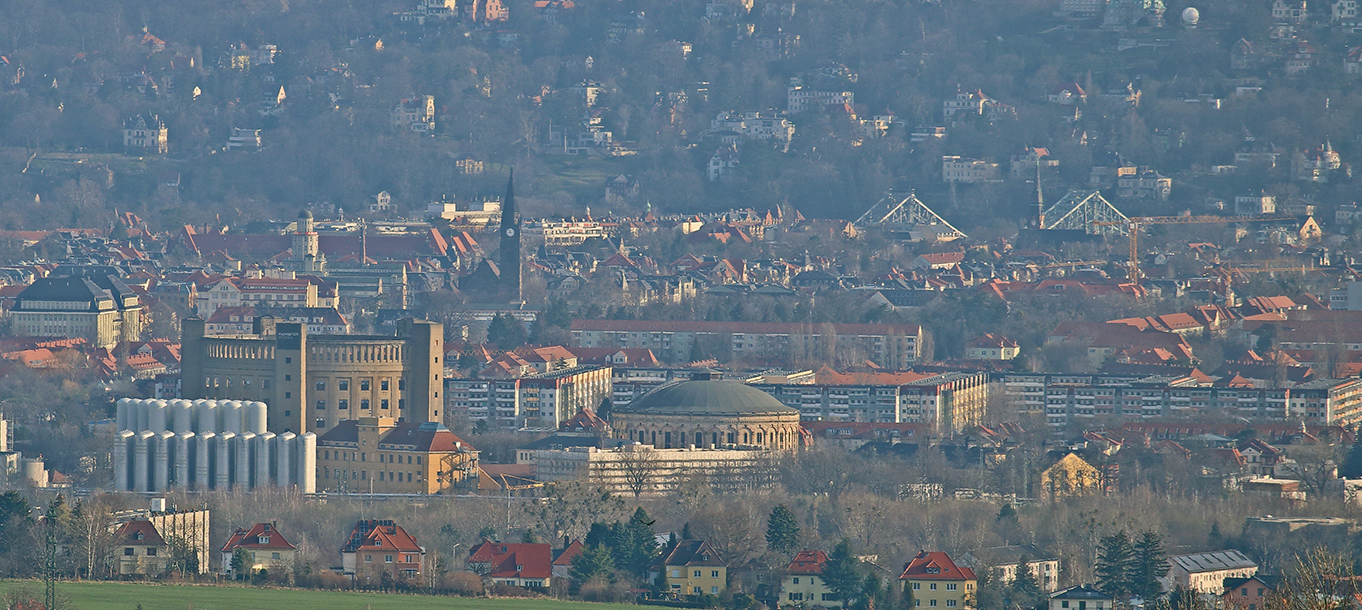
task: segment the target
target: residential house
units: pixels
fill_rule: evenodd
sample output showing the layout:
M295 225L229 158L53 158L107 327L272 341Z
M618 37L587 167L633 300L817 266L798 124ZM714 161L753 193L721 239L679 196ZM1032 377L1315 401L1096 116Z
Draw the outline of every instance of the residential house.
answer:
M1285 62L1285 71L1288 76L1298 75L1307 71L1312 67L1314 59L1317 54L1315 47L1306 41L1298 41L1295 46L1287 55Z
M1307 5L1306 0L1274 0L1271 8L1273 21L1278 23L1295 24L1303 23L1307 16Z
M376 578L385 573L396 578L414 578L423 574L426 557L426 550L417 543L416 538L390 520L369 519L359 521L341 550L343 574L356 578Z
M123 129L123 139L125 151L131 154L164 154L168 152L168 129L165 122L158 115L152 114L139 115L125 119Z
M1265 602L1276 590L1280 582L1280 577L1255 574L1247 577L1229 577L1224 579L1222 586L1224 591L1220 596L1223 607L1227 610L1261 610L1266 607Z
M999 180L1001 177L999 164L977 159L964 158L956 155L942 157L942 171L943 181L948 182L978 183Z
M435 106L434 95L425 95L410 99L401 100L393 109L391 119L394 127L403 128L419 133L434 134L435 130Z
M1069 453L1041 472L1040 480L1041 490L1051 499L1096 493L1101 493L1104 485L1104 477L1098 469L1074 453Z
M1255 215L1276 214L1276 203L1275 196L1264 194L1261 190L1254 194L1236 196L1234 202L1234 211L1236 215Z
M943 100L943 116L946 121L954 123L970 116L981 116L986 118L988 122L994 122L1005 117L1015 117L1015 108L1002 103L990 97L978 90L968 91L962 89L957 91L956 97Z
M1149 199L1160 201L1166 201L1171 191L1172 180L1148 168L1140 168L1136 173L1127 175L1119 176L1117 180L1117 195L1122 198Z
M977 580L973 569L959 566L944 552L929 552L922 549L908 564L900 577L901 589L910 591L915 607L930 608L974 608Z
M727 182L736 178L739 161L737 151L733 146L718 148L707 164L707 177L710 182Z
M484 539L471 549L466 562L469 570L477 573L494 584L527 588L546 588L552 583L554 566L552 545L545 543L508 543L494 542Z
M1017 342L1004 336L992 333L987 333L966 344L965 357L969 360L1011 360L1019 354L1019 347Z
M1115 607L1115 600L1112 596L1105 594L1088 584L1082 584L1058 591L1050 595L1048 605L1048 610L1110 610Z
M1221 551L1173 556L1168 558L1170 565L1168 577L1175 585L1199 593L1219 596L1223 593L1226 579L1235 578L1248 578L1257 575L1258 565L1238 550Z
M1293 156L1292 167L1292 177L1296 180L1318 183L1328 183L1332 174L1344 167L1338 154L1327 139L1322 146L1298 152Z
M665 590L682 595L718 595L727 588L727 567L718 553L709 542L701 540L682 540L663 560Z
M113 544L115 548L121 547L121 552L115 551L113 559L115 573L121 576L136 575L159 575L165 573L169 566L171 559L167 543L150 520L134 519L123 523L115 530Z
M1035 147L1027 147L1020 154L1011 156L1011 179L1018 179L1033 180L1038 167L1042 169L1051 170L1059 167L1059 161L1053 158L1047 148Z
M796 114L811 110L820 110L833 106L839 107L848 106L854 106L854 93L850 91L823 91L810 89L800 85L789 87L787 94L787 113Z
M786 568L781 587L779 598L781 605L802 606L824 606L828 602L837 602L836 596L823 580L822 575L827 562L827 555L822 551L811 551L807 550L799 552Z
M277 529L274 523L257 523L249 529L237 529L229 538L221 549L221 569L223 574L234 576L233 569L234 558L238 550L245 552L245 571L250 575L263 569L267 570L292 567L297 550Z

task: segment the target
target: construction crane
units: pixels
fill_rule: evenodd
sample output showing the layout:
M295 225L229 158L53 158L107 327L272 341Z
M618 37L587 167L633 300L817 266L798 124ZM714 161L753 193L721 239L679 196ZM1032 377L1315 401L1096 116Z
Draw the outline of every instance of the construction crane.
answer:
M1141 228L1150 225L1164 225L1214 223L1261 222L1289 220L1297 221L1299 216L1284 214L1270 214L1264 215L1215 216L1203 215L1135 217L1131 217L1123 221L1094 222L1093 226L1126 226L1129 242L1129 251L1128 272L1130 281L1138 283L1140 278L1139 265L1138 236Z

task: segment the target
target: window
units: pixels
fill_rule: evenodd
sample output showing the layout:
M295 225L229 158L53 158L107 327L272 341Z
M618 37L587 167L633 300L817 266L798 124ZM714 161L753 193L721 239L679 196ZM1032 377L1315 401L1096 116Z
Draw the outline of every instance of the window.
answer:
M380 381L380 389L383 391L389 391L389 380L385 379Z
M393 563L393 556L391 555L385 555L385 563Z
M152 557L156 556L157 552L156 548L152 547L147 549L147 556Z
M1248 596L1248 589L1246 588L1242 588L1241 591L1241 595L1246 596Z
M711 586L710 591L711 594L716 595L719 593L719 588L716 586Z
M957 583L947 583L946 586L946 590L950 591L954 591L957 590Z
M370 403L369 399L361 399L360 406L361 410L368 410L370 407Z
M338 402L338 409L343 410L348 410L349 405L348 404L348 399L339 399Z
M389 400L387 399L381 399L380 402L380 409L385 410L389 409Z
M291 381L291 374L286 374L285 377L285 381Z
M126 547L124 550L124 556L133 556L135 551L132 547Z
M698 595L702 594L702 588L698 586L694 586L693 589L694 594Z
M319 380L315 382L315 389L318 391L326 391L326 384L325 380Z
M404 379L399 379L398 384L398 389L401 390L405 390L406 388L406 384Z
M789 595L789 601L800 601L804 598L802 593L798 593L790 592Z
M701 570L694 570L693 575L694 578L700 578L702 573Z
M719 578L720 576L719 571L717 570L712 570L711 573L711 578Z
M800 578L798 577L793 577L792 580L792 584L796 585L800 584Z
M276 560L281 559L281 554L278 552L272 552L272 556L271 558Z
M1264 596L1265 590L1264 588L1258 588L1257 591L1257 596L1261 597Z
M929 599L929 606L932 607L936 607L937 605L937 601L939 601L935 599L931 599L930 601Z
M338 380L338 389L341 391L349 391L349 380L341 379L343 380Z
M671 571L671 577L676 578L680 578L680 570L678 569L674 569L672 570Z
M1061 601L1061 608L1069 608L1069 602L1068 600L1065 600Z
M370 382L368 379L360 380L360 391L368 391L370 388Z
M929 589L932 590L937 590L937 583L933 582L929 584Z
M916 582L912 582L912 589L915 590L919 590L920 588L920 583Z
M290 365L292 360L291 357L286 357L285 359L285 363Z
M317 417L314 423L314 427L319 429L326 427L325 418Z
M367 563L371 563L372 561L372 555L370 555L366 554L364 557L364 561Z
M262 390L269 390L271 387L271 379L262 379L261 386Z
M916 599L915 602L915 606L921 606L921 601L920 599Z
M325 400L317 400L315 404L315 410L325 410L326 406Z

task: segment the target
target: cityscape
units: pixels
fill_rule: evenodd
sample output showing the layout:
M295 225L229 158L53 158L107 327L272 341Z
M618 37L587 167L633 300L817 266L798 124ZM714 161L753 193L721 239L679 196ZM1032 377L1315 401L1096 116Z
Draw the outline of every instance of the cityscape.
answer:
M609 0L385 0L373 3L0 0L0 533L0 602L6 610L280 606L566 610L599 604L742 610L1355 610L1362 602L1362 185L1350 168L1362 153L1362 17L1357 0L1025 0Z

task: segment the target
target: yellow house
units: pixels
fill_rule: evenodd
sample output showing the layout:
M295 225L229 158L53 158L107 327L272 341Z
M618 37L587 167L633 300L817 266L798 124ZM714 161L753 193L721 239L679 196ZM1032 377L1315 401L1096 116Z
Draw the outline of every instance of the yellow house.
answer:
M683 540L667 555L663 562L666 590L678 595L717 595L726 589L727 576L726 567L719 555L707 541Z
M1052 499L1100 492L1103 485L1102 472L1075 454L1069 453L1040 474L1041 489L1046 496Z
M957 566L945 552L928 552L924 550L918 553L908 565L900 578L903 590L910 591L914 608L974 608L977 579L971 568Z
M826 552L820 551L801 551L787 567L783 580L779 600L782 605L801 606L820 606L837 601L836 595L827 587L822 577L827 560Z

